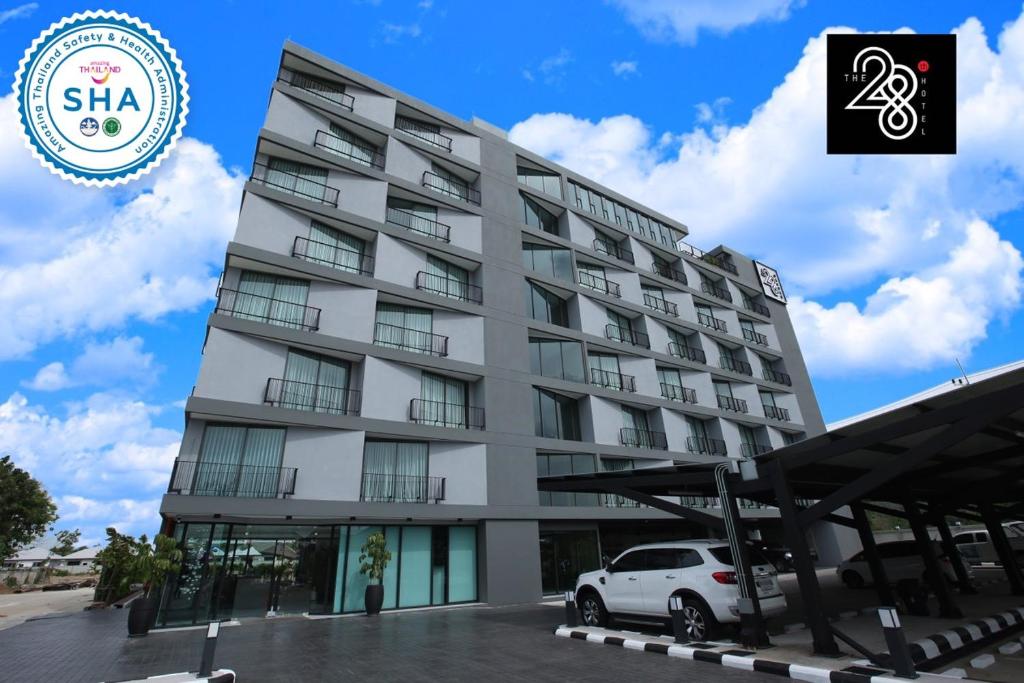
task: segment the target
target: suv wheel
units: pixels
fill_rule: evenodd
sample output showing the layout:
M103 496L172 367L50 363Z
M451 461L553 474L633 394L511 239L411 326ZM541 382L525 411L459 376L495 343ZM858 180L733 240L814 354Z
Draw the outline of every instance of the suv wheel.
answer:
M718 623L710 609L701 601L691 598L684 598L683 603L683 615L687 636L694 641L702 641L712 639L716 636L718 629Z
M581 600L579 606L581 613L582 621L585 626L603 627L607 625L608 621L608 614L600 597L594 592L588 591Z
M848 588L855 589L863 588L865 584L864 578L856 571L851 570L847 570L843 572L841 577L843 582Z

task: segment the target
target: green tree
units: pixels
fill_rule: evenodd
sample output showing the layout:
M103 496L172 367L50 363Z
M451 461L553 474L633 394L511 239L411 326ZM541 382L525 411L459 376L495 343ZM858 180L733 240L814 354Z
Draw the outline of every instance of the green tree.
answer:
M5 454L0 460L0 558L8 557L21 548L48 531L57 518L56 507L40 483L25 471L15 466L10 456Z
M377 584L382 582L385 569L392 558L391 552L386 549L386 542L385 535L379 531L370 535L361 548L361 553L359 557L360 567L360 573L368 575L371 583Z
M57 544L49 549L55 554L64 557L80 549L78 545L81 535L80 529L62 530L56 533Z

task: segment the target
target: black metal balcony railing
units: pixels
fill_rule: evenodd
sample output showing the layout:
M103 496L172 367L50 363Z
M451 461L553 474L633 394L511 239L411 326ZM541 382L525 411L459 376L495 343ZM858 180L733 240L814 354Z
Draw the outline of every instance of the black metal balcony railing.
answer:
M597 368L590 368L591 383L596 385L621 391L634 392L636 391L634 376L622 374Z
M448 355L448 337L414 329L377 322L375 326L374 343L383 346L443 357Z
M359 415L361 403L361 392L353 389L269 377L265 391L264 402L269 405L284 408L342 415Z
M646 292L643 295L644 304L649 307L671 316L678 317L678 307L675 303L667 301L668 300Z
M396 116L395 123L395 128L448 152L452 151L452 138L437 131L414 120L399 116Z
M648 334L628 328L621 327L609 323L606 327L606 338L615 341L649 349L650 345Z
M676 247L681 253L689 257L700 260L704 257L705 253L704 251L694 246L682 241L678 241Z
M218 301L214 312L224 315L309 331L319 330L320 309L304 305L221 287L218 291Z
M719 394L717 397L717 401L719 408L733 412L744 413L748 413L748 406L745 400Z
M720 355L720 368L728 370L749 376L752 376L752 368L750 364L746 362L729 355Z
M468 186L468 184L443 177L430 171L424 171L421 185L441 194L477 205L481 204L481 197L479 191Z
M764 444L743 442L741 445L741 454L745 457L753 457L773 450L770 446Z
M484 429L484 412L482 408L458 404L418 399L410 399L410 421L418 424L467 429Z
M593 247L596 252L605 254L631 264L635 264L634 256L630 250L620 245L609 241L610 240L595 239L593 242Z
M686 440L687 449L689 452L714 455L727 455L727 450L725 441L721 439L689 436Z
M771 315L770 308L747 297L745 297L743 302L744 308L748 310L766 317L770 317Z
M747 328L743 328L743 336L746 340L762 346L768 346L768 340L767 336Z
M668 399L682 401L682 402L696 404L698 400L695 389L669 383L660 382L662 396Z
M418 215L414 213L394 207L388 205L386 213L386 221L413 231L447 243L450 239L450 226Z
M637 508L642 507L640 503L634 500L619 495L611 494L600 494L601 503L604 507L615 508Z
M174 494L200 496L220 496L266 498L282 498L294 494L297 469L277 466L255 466L195 461L176 460L173 467L168 493Z
M337 207L339 191L323 183L300 174L269 167L268 165L255 162L250 181L306 199Z
M324 130L317 130L314 139L314 146L320 148L358 163L383 170L385 165L385 158L383 154L374 148L347 140Z
M792 379L787 373L779 371L767 367L763 367L763 378L766 380L789 386L792 386Z
M719 299L731 302L733 301L731 293L726 288L719 287L712 283L707 281L701 281L701 291Z
M726 322L711 315L699 312L697 312L697 319L700 324L706 327L713 329L717 331L726 332L728 331Z
M656 274L687 286L688 282L685 272L666 263L654 262L652 265L652 271Z
M715 266L730 273L735 275L739 273L737 269L724 255L715 255L704 253L700 258L705 262Z
M668 446L667 441L667 437L664 432L632 428L620 428L620 442L623 446L662 450L667 450Z
M302 73L286 70L282 70L279 75L279 80L350 111L353 111L354 98L350 95L346 94L342 86L317 79Z
M579 271L578 275L580 284L585 287L608 294L621 299L621 289L619 284L585 271Z
M449 298L475 303L482 304L482 289L478 286L450 277L419 271L416 276L415 285L417 289Z
M706 355L702 350L686 345L680 344L676 342L669 342L668 347L670 355L703 364L706 364Z
M790 414L788 409L783 408L769 404L763 404L763 407L766 417L782 421L790 421Z
M382 473L364 472L362 476L360 500L364 502L411 503L438 503L446 498L446 480L442 477L436 477Z
M366 275L372 275L374 267L374 257L344 247L325 243L298 236L293 243L292 257L350 272Z

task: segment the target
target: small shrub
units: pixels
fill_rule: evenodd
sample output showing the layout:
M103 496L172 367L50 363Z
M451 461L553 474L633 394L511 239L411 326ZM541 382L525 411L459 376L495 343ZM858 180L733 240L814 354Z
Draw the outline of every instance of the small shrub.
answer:
M11 589L17 587L18 583L16 577L12 576L7 576L4 580L4 584Z

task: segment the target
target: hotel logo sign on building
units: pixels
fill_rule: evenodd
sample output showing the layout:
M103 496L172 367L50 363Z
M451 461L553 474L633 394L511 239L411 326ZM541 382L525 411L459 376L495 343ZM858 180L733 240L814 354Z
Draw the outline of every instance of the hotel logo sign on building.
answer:
M181 135L188 109L188 88L180 59L159 32L146 23L125 14L106 11L93 11L73 15L52 25L31 44L20 63L14 85L19 108L21 134L32 154L49 170L72 182L95 186L110 186L125 183L151 171L167 156Z

